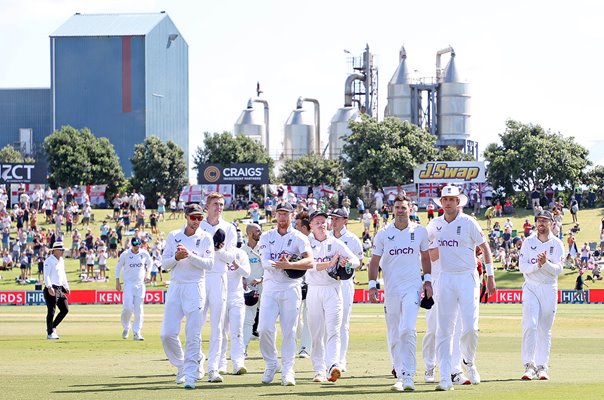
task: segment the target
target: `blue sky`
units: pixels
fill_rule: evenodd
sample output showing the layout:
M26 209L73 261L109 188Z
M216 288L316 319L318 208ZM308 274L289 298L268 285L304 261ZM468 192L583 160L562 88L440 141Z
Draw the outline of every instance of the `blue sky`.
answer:
M258 0L252 1L218 1L32 0L26 1L0 0L0 55L0 87L50 87L49 35L74 13L167 12L189 44L190 72L190 154L201 142L203 132L230 131L259 80L271 110L271 155L282 147L283 125L300 96L318 99L321 105L321 137L326 141L330 118L343 103L347 66L345 49L359 56L367 43L377 58L380 84L379 108L381 120L386 102L387 84L398 64L398 52L401 45L406 47L408 68L422 76L434 76L435 52L450 45L455 49L458 71L472 85L471 136L483 150L488 143L496 142L508 118L541 125L552 131L575 137L578 142L590 149L592 161L604 165L604 137L599 117L602 113L604 86L602 78L604 31L601 27L602 4L597 1L466 1L329 1L307 0L303 2Z

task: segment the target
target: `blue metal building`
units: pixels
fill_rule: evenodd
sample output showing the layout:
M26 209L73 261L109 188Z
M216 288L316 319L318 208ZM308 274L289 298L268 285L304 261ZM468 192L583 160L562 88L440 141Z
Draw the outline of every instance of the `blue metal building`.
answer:
M97 137L107 137L114 146L126 176L131 176L131 159L135 144L142 143L146 137L157 136L164 141L172 140L184 150L187 164L189 160L188 145L188 45L168 15L164 12L140 14L75 14L50 35L51 65L51 89L0 89L0 146L23 143L22 137L32 130L33 140L32 147L39 148L47 135L67 124L79 129L87 126Z

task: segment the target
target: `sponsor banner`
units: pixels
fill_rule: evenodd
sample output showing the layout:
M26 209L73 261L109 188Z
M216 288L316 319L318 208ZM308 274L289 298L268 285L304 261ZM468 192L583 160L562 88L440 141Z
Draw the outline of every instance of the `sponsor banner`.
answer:
M369 296L369 290L365 289L356 289L354 295L353 302L356 303L370 303ZM384 290L378 290L378 300L383 303L384 299Z
M229 166L224 166L220 164L200 164L198 171L198 183L203 184L221 184L266 184L270 183L269 178L269 165L266 163L243 163L241 164L233 164Z
M37 305L46 304L45 302L44 295L42 290L38 291L27 291L26 294L25 304L30 305Z
M503 303L522 303L522 289L514 289L510 290L504 289L501 290L496 290L495 295L490 297L489 300L490 302Z
M0 184L17 183L42 183L47 181L47 167L45 163L38 162L36 163L0 163Z
M24 305L26 297L26 291L2 291L0 294L0 305Z
M123 301L123 291L96 291L96 303L101 304L121 304ZM147 290L145 296L144 303L164 303L164 291L160 290Z
M95 304L96 300L96 290L72 290L68 296L67 295L69 303L78 304Z
M414 182L419 184L424 183L477 183L486 181L486 173L485 162L477 161L443 161L437 162L436 161L422 164L414 170Z
M559 303L566 303L564 304L573 303L590 303L590 294L588 290L583 291L582 293L574 290L560 290L559 293Z
M589 292L589 296L590 302L595 303L604 303L604 289L590 289Z

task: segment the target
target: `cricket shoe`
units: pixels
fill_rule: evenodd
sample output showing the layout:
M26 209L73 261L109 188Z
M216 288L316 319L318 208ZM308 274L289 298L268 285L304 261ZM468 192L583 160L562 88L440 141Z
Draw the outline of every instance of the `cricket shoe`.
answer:
M520 378L523 380L532 380L536 378L537 376L537 370L534 364L532 362L530 363L525 364L525 371L522 377Z
M122 333L122 337L123 339L127 339L128 338L130 329L124 329Z
M318 373L314 375L313 382L318 383L328 382L324 374L322 373Z
M274 379L277 370L276 366L272 368L266 368L263 374L262 379L262 383L265 384L270 384Z
M192 380L186 379L184 383L184 389L195 389L196 387L195 381L191 379Z
M175 384L184 384L185 382L185 378L184 373L182 368L178 368L178 369L175 382L177 383Z
M210 370L212 371L209 371L208 380L208 382L215 383L219 383L223 382L223 378L218 371L214 370Z
M476 367L473 362L466 362L464 359L463 362L462 362L466 369L469 378L471 383L474 385L480 384L481 380L480 375L478 372Z
M328 381L331 382L336 382L341 376L341 371L339 367L335 364L333 365L332 365L329 371L329 376Z
M59 338L59 337L55 330L53 330L53 332L51 334L47 335L47 339L50 340L58 340Z
M441 380L434 390L439 391L445 391L454 390L453 384L452 384L450 380L446 379L442 380Z
M306 348L303 347L298 354L298 357L301 358L310 358L310 354L307 352Z
M397 379L397 382L393 385L391 386L391 390L394 391L402 392L405 390L404 387L403 379L401 378L402 379Z
M281 385L284 386L295 386L296 384L296 382L293 374L286 374L283 378L282 376Z
M467 378L463 372L458 372L454 374L451 374L451 380L453 385L470 385L471 383L470 379Z
M430 368L432 369L428 369L425 371L424 380L427 383L434 383L435 381L435 368Z
M541 365L537 367L537 378L540 380L548 380L550 379L547 371L547 367Z
M133 338L134 341L143 341L145 340L143 336L139 333L134 333Z
M234 375L243 375L247 373L247 368L244 366L237 368L234 369L233 374Z

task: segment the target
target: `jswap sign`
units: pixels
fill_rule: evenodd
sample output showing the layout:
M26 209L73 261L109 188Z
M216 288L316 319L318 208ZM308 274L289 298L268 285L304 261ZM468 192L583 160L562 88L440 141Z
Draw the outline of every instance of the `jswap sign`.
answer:
M47 182L47 168L45 163L38 162L34 164L28 163L0 163L0 184L19 183L43 183Z
M198 181L199 184L266 184L270 183L269 178L269 168L268 164L247 163L243 164L233 164L229 166L223 166L219 164L202 164L199 166Z
M484 162L470 161L437 161L421 164L418 168L414 170L414 183L480 183L486 181L486 169Z

